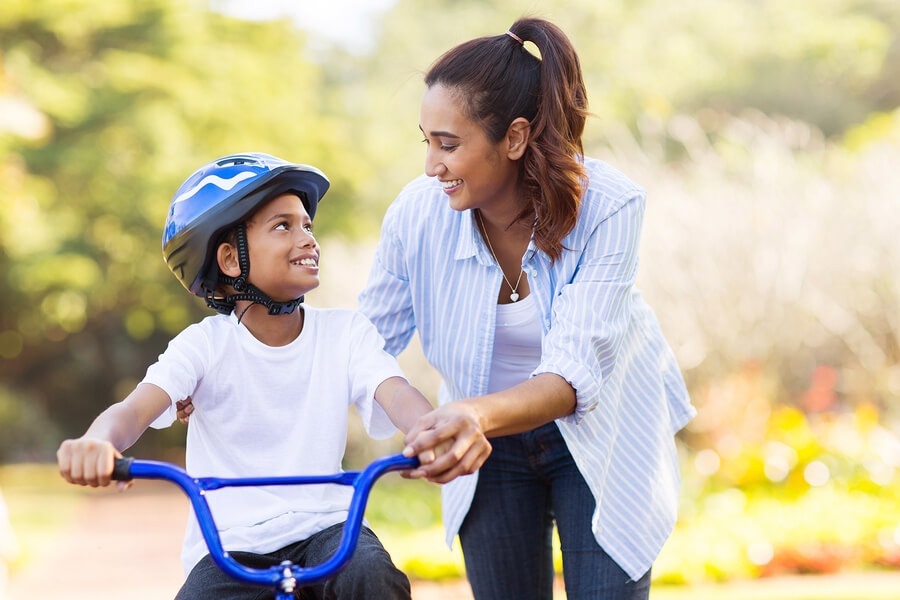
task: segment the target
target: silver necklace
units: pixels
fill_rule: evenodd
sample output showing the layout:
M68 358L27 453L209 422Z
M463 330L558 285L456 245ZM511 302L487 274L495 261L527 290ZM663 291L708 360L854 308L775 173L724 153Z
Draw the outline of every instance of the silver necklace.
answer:
M481 216L480 215L480 211L476 212L483 233L491 254L501 271L502 276L512 292L509 297L514 304L519 298L517 291L523 272L521 268L515 286L512 285L504 273L494 252Z

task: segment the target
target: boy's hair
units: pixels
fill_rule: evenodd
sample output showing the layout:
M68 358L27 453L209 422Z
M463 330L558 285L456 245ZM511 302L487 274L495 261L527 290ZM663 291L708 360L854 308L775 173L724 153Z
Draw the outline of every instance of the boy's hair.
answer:
M246 280L249 270L249 254L246 247L246 231L243 223L255 210L274 197L284 193L295 193L301 200L310 217L314 217L318 203L328 190L329 182L324 174L313 166L288 162L270 155L261 153L247 153L227 156L204 165L185 180L176 193L169 207L163 238L163 258L175 276L188 291L206 300L208 306L224 314L232 312L235 300L248 300L266 305L271 315L292 312L302 298L283 303L276 302ZM220 273L215 255L223 236L232 235L232 243L237 247L241 274L233 279ZM230 284L238 293L223 296L217 289L220 283Z

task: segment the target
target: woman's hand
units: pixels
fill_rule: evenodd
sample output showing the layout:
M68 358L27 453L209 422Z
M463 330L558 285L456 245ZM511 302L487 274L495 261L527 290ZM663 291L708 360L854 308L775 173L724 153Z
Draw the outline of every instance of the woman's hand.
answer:
M446 483L461 475L471 474L479 469L491 452L491 446L484 434L476 409L472 406L463 402L451 402L419 418L405 438L404 455L409 457L419 455L433 449L436 456L434 460L408 473L408 478L424 478L436 483Z
M176 401L176 412L178 420L182 423L186 425L189 423L189 417L194 409L191 397L188 397L182 400Z

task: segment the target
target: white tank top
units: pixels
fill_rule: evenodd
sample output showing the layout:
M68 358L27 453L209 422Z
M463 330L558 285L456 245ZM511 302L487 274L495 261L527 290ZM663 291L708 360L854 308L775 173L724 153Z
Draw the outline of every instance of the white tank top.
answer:
M488 393L501 391L527 380L541 361L541 340L542 330L537 307L532 294L526 297L515 303L497 305L493 351Z

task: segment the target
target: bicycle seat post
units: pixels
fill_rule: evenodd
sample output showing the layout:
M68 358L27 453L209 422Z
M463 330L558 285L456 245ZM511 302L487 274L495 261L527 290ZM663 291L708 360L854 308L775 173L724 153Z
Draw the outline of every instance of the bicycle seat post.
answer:
M276 600L290 600L294 598L293 594L296 584L296 579L292 573L292 562L289 560L285 560L280 563L282 570L282 578L280 582L280 589L277 593Z

